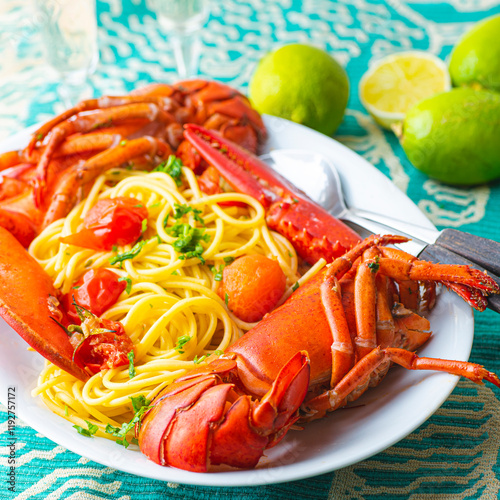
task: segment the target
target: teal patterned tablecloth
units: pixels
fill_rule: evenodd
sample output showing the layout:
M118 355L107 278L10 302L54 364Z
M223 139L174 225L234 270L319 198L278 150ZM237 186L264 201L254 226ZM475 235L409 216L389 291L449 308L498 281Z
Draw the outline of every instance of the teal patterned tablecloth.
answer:
M345 119L335 138L366 158L405 192L438 227L452 227L499 240L500 187L498 183L465 189L446 186L425 177L411 166L394 135L378 128L359 102L357 86L371 59L404 49L423 49L445 59L459 36L476 21L500 12L499 0L452 0L448 2L387 0L226 0L211 2L211 14L204 32L200 71L203 76L224 81L245 91L255 63L268 51L286 43L298 42L312 44L327 50L347 69L351 84L351 94ZM404 440L372 458L341 470L297 482L257 487L237 488L196 487L151 480L120 472L80 457L49 440L21 422L17 421L17 483L15 492L8 492L7 415L3 407L0 425L0 498L117 500L169 498L196 499L222 498L285 499L296 498L319 499L495 499L500 497L500 390L461 381L446 403L423 425ZM31 124L48 118L64 109L56 94L57 76L43 61L36 18L32 13L30 0L2 0L0 4L0 140ZM151 81L174 81L176 77L172 50L144 0L97 0L101 61L93 78L94 94L120 94ZM471 359L500 373L500 332L498 316L489 311L476 315L475 341Z

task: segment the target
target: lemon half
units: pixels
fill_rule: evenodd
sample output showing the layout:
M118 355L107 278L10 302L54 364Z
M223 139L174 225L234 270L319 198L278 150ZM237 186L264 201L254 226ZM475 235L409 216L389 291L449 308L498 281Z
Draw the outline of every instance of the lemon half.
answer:
M393 54L376 61L362 77L359 86L359 94L362 103L377 123L387 129L403 120L407 111L417 102L441 92L449 90L451 86L450 78L446 64L440 59L434 55L419 51L410 51Z

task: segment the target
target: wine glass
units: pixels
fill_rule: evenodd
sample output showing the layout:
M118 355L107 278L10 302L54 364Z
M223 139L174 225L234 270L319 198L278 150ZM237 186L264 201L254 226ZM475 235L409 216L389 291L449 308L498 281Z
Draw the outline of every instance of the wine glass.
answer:
M60 74L62 84L58 86L59 94L65 105L70 107L92 92L89 80L89 76L95 71L99 57L97 37L96 4L94 0L35 0L47 62Z
M166 32L172 45L179 78L184 79L194 76L198 73L198 68L200 52L200 33L208 17L209 10L207 0L150 0L150 6L156 13L160 25Z

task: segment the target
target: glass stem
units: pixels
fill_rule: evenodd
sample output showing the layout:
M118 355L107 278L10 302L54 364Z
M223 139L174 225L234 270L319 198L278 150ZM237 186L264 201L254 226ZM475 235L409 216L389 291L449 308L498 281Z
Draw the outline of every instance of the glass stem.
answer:
M197 75L200 55L200 39L198 33L190 34L182 34L174 33L170 35L170 40L172 44L175 59L179 78L184 79Z

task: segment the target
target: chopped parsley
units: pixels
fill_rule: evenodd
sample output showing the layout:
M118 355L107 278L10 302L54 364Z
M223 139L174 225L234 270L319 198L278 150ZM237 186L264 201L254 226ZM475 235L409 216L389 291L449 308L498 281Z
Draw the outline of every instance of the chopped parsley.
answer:
M196 354L193 360L193 362L196 364L198 364L204 361L207 357L207 355L204 355L199 358L198 357Z
M127 439L127 435L141 419L149 408L150 401L142 395L135 397L130 397L134 411L134 415L130 422L121 424L121 427L115 427L108 424L106 427L105 432L117 438L116 443L127 448L130 444ZM135 438L131 438L131 442L135 444L137 443Z
M85 268L86 266L86 268L92 265L93 261L94 260L90 259L86 261L84 265Z
M44 137L45 136L41 133L37 134L36 137L37 141L41 141Z
M116 256L110 258L109 261L111 265L115 265L116 263L121 262L125 260L132 259L138 255L141 251L146 242L147 241L143 240L135 244L133 248L121 254L117 254Z
M80 285L76 285L78 286L73 286L72 288L77 290L78 289L82 286Z
M292 291L296 291L299 287L300 285L298 281L292 286Z
M228 306L229 297L226 291L225 296L225 302L227 308Z
M226 265L228 265L232 263L235 259L235 258L230 256L228 257L224 257L224 259L223 259Z
M183 350L186 343L187 344L191 339L191 337L187 335L183 335L177 339L177 342L175 348L180 354L184 354L185 351Z
M127 140L123 140L122 141L121 140L119 144L122 148L123 147L127 144Z
M130 294L131 291L132 281L130 278L126 277L122 277L118 279L118 283L119 282L125 281L127 284L125 289L125 293Z
M379 261L379 257L377 255L374 262L370 262L367 264L370 269L372 273L377 273L380 267Z
M167 234L177 238L172 245L177 252L183 254L178 257L182 260L197 257L204 264L205 260L202 256L204 249L200 241L210 242L210 236L204 233L204 229L194 228L188 224L182 223L177 223L166 230Z
M69 409L67 405L65 405L65 416L69 416Z
M78 432L80 434L86 437L92 437L98 430L98 426L93 424L85 419L86 424L87 422L88 429L86 429L78 425L73 425L73 426Z
M223 277L223 274L222 274L224 266L220 265L218 270L215 266L211 266L210 269L211 271L214 275L214 280L217 281L222 281Z
M217 350L213 352L213 354L218 355L219 355L219 356L223 354L223 351L221 350Z
M142 233L144 233L147 229L148 224L148 220L147 219L143 219L142 222Z
M174 180L177 186L181 186L182 184L181 178L182 168L183 165L181 160L174 155L170 155L167 160L159 164L153 171L161 172L166 173L171 176Z
M155 208L161 205L161 202L157 202L149 206L149 208Z
M202 212L202 210L196 209L190 206L186 205L182 205L175 203L174 205L175 211L173 216L177 220L181 218L191 212L194 214L194 219L205 227L205 223L203 219L200 215Z
M118 247L117 245L113 245L112 247L112 251L115 253L119 252L118 251Z
M136 373L134 365L134 357L135 359L134 351L132 350L127 354L127 358L129 359L129 379L132 379L134 376L135 378Z

